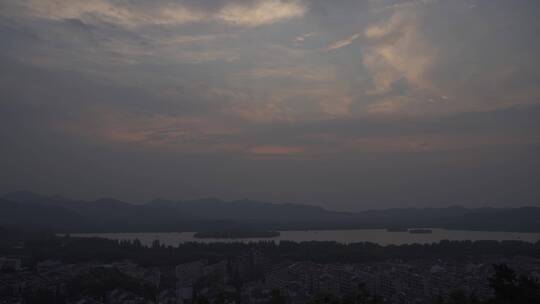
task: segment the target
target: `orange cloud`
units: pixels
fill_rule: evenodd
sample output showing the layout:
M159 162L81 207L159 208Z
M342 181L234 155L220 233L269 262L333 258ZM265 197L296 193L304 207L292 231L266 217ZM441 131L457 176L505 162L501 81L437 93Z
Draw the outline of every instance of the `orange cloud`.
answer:
M294 155L302 153L306 150L302 147L296 146L255 146L248 151L252 154L265 156L283 156Z

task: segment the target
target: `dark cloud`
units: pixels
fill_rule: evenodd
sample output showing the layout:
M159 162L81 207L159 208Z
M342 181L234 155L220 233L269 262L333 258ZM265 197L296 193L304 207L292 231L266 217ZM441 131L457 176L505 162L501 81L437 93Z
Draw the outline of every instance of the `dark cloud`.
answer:
M3 1L0 16L0 114L1 192L24 188L49 193L57 192L82 198L104 196L141 200L157 197L185 198L211 196L305 202L350 210L384 206L465 204L522 205L539 203L539 164L540 94L537 84L540 79L538 1L321 1L317 0L121 1L26 1Z

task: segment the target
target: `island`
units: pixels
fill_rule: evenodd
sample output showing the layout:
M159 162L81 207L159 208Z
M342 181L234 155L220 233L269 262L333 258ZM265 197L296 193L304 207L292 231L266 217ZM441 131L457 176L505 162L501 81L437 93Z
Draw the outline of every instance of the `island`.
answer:
M204 238L225 239L231 239L254 238L272 238L280 236L280 232L276 231L205 231L201 232L196 232L194 235L195 238L199 238L204 239Z
M386 231L389 232L406 232L409 230L405 228L401 228L395 227L393 228L387 228Z

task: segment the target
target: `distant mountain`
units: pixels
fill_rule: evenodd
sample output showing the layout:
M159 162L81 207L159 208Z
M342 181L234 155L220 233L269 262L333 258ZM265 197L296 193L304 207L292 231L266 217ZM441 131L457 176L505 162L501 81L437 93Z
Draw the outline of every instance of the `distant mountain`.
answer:
M106 198L93 201L86 201L72 200L57 196L53 197L45 196L25 191L3 194L5 206L18 205L26 211L27 217L22 216L23 212L18 213L16 222L21 226L27 225L35 226L36 222L30 220L39 216L43 209L60 210L64 212L65 219L58 221L61 216L51 216L49 220L59 223L75 218L78 225L59 225L71 231L163 231L196 230L235 225L240 226L274 226L278 224L285 228L312 222L338 221L348 216L347 214L329 211L319 207L294 204L275 204L246 200L226 202L215 198L186 201L177 201L157 200L141 205L127 203L116 199ZM0 216L0 224L5 223L13 224L10 210L6 209ZM40 225L47 222L49 217L44 217L39 221ZM58 225L51 224L49 228L57 230Z
M85 223L86 219L77 213L65 208L49 205L44 205L39 203L27 202L16 202L0 199L0 226L18 226L52 230L56 231L61 230L69 230L76 229Z
M213 198L208 199L203 199L177 202L160 200L152 201L146 205L159 208L169 208L183 214L197 219L230 220L252 220L275 221L299 221L303 222L314 221L322 221L336 219L341 219L348 214L344 213L329 211L321 207L307 205L293 204L282 204L270 203L248 200L247 199L228 202Z
M159 199L140 205L132 204L110 198L88 201L73 200L58 196L44 196L26 191L20 191L2 195L0 201L0 226L13 226L46 229L57 232L128 232L173 231L199 231L203 230L252 228L277 230L300 229L396 228L427 227L472 230L527 231L540 231L540 208L528 207L507 209L489 208L470 209L459 206L453 206L445 208L412 208L375 210L353 213L331 211L317 206L294 204L278 204L248 200L224 201L214 198L183 201L174 201Z

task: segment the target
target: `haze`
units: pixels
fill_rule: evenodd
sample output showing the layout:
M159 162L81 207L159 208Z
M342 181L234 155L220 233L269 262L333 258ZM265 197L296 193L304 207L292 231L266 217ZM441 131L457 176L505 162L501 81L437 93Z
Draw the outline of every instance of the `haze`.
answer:
M315 204L334 210L359 210L396 207L437 207L450 205L511 207L540 205L540 1L466 0L363 1L353 0L186 0L182 1L94 0L5 0L0 2L0 193L25 189L47 194L58 194L81 199L113 197L138 203L156 198L184 199L212 197Z

